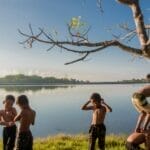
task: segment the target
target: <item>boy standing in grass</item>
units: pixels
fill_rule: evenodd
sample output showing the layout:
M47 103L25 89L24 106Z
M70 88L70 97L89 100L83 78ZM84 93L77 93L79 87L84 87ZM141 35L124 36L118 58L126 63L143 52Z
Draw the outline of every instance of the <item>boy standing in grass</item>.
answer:
M23 95L22 95L18 97L17 102L16 102L18 106L19 106L21 110L20 114L19 114L15 117L14 121L20 121L19 133L18 134L17 141L16 150L32 150L33 148L32 149L33 143L33 138L32 134L30 130L30 126L31 124L34 125L35 117L36 114L35 111L30 108L29 103L27 96Z
M4 126L3 131L3 150L13 150L14 146L15 146L16 132L17 127L16 126L14 122L13 124L13 121L15 117L17 114L16 110L13 106L13 105L15 101L15 99L13 95L7 95L4 101L3 100L4 108L5 109L1 109L0 112L0 125L3 125Z
M98 138L98 145L100 150L105 150L105 140L106 128L104 124L104 122L105 116L107 111L111 112L112 111L111 107L107 105L101 97L100 94L96 93L93 93L91 96L89 101L83 105L81 109L84 110L92 110L93 112L92 121L91 126L89 132L90 136L89 139L89 150L94 150L95 148L96 139ZM93 105L89 106L90 102Z

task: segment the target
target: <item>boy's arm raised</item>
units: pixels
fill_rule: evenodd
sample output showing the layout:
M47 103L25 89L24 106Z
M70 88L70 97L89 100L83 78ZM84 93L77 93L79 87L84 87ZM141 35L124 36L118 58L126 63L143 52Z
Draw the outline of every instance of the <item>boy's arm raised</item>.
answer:
M105 100L102 100L102 104L106 109L107 112L112 112L112 108L107 104L103 101Z
M93 106L89 106L87 105L91 103L90 99L89 101L88 101L80 108L83 110L93 110Z

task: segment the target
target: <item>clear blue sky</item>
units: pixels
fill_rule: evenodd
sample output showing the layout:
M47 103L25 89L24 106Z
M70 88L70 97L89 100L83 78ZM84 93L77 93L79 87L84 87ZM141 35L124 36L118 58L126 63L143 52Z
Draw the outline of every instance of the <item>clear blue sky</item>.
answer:
M118 30L115 25L127 22L132 26L134 26L134 23L132 19L132 14L129 8L116 2L115 0L104 0L103 4L104 10L104 14L100 13L96 4L96 0L90 1L92 0L0 0L0 75L2 76L8 74L24 73L27 74L50 75L51 76L75 78L83 80L100 81L106 81L139 78L143 77L150 72L150 61L145 59L134 57L116 48L110 48L99 53L96 53L90 56L88 61L76 63L76 64L65 66L64 63L78 57L72 54L64 52L61 52L57 49L52 50L54 51L48 52L45 50L49 47L37 43L32 49L26 49L18 43L24 39L17 31L18 28L25 32L28 32L28 25L30 22L36 31L38 27L43 27L47 30L52 31L56 29L61 37L66 37L66 25L72 17L77 16L81 16L83 20L93 27L90 32L90 38L94 41L101 41L106 39L108 40L112 38L110 33L106 31L106 28L112 27L114 31ZM145 1L147 2L141 0L141 3L145 17L146 23L150 23L150 11L148 7L150 5L150 1ZM138 45L138 42L134 41L134 46Z

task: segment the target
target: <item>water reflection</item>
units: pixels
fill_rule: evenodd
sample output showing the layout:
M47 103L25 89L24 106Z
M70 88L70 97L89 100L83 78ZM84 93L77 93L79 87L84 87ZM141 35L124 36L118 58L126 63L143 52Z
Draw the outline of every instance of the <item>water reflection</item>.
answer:
M11 93L18 94L25 93L31 95L31 94L40 93L38 94L43 93L43 94L46 93L51 92L53 90L58 90L63 89L72 88L75 86L73 85L50 85L52 86L46 85L23 85L25 86L21 85L6 85L4 86L0 86L0 94L2 95Z

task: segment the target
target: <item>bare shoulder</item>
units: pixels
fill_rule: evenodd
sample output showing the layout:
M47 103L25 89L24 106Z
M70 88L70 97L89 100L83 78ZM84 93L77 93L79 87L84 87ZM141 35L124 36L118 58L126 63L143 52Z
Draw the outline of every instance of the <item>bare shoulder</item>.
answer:
M107 107L103 106L101 108L102 111L106 112L106 108Z
M150 85L148 85L144 87L146 87L146 88L150 89Z
M142 88L145 90L150 90L150 85L147 85Z
M150 97L150 85L146 85L148 86L145 86L137 92L139 92L140 93L145 95L143 96Z
M33 118L34 117L36 116L36 111L32 109L30 109L30 112Z
M21 110L20 115L21 116L26 116L27 115L27 111L25 110Z
M137 92L141 93L146 90L150 90L150 85L147 85L145 86L138 90L140 91Z

